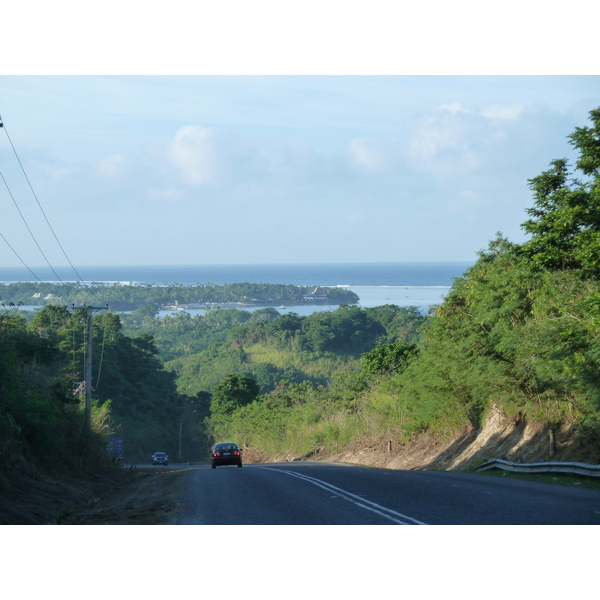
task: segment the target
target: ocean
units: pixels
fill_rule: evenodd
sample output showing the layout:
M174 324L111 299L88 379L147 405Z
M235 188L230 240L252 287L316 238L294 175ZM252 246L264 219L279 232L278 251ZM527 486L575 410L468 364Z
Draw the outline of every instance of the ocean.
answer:
M102 266L76 267L78 274L85 283L97 282L160 285L170 284L191 285L211 284L219 285L244 282L290 284L300 286L344 287L355 292L360 298L359 306L366 307L393 304L400 306L416 306L426 312L431 305L439 304L452 285L453 279L462 275L473 263L465 262L407 262L403 263L346 263L298 264L222 265L123 266ZM0 283L41 280L50 284L57 284L57 277L48 267L27 269L18 267L0 268ZM54 269L63 283L80 279L69 266ZM323 309L323 307L299 306L277 310L295 312L301 315ZM199 309L190 313L203 312Z

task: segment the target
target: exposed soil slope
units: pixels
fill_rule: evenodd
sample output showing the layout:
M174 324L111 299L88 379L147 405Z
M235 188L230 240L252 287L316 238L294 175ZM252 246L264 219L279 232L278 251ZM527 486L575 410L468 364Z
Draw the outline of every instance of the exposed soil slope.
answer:
M567 427L555 430L524 422L511 422L497 412L493 412L481 430L468 428L449 439L443 439L424 434L409 444L399 444L392 440L382 437L369 447L364 447L330 456L319 456L318 459L332 460L396 469L445 470L466 470L493 458L505 458L514 462L532 462L553 460L590 462L589 458L584 455L571 443L572 433Z
M257 455L253 456L251 450L246 453L246 461L264 461L320 460L335 461L395 469L442 470L466 470L493 458L504 458L516 462L534 462L542 460L593 462L593 458L587 455L584 449L576 447L572 442L573 432L566 426L555 430L532 423L510 420L496 410L492 410L481 430L467 428L448 438L444 438L423 434L406 445L383 435L376 439L357 441L352 448L336 453L318 451L303 457L284 455L269 457Z

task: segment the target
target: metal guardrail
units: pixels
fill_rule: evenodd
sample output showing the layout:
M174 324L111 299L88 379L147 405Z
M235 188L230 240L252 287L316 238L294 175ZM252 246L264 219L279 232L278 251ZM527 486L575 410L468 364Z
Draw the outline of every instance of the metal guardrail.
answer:
M475 470L481 471L496 468L509 471L532 473L555 472L582 475L592 477L600 477L600 465L592 465L574 462L569 463L565 462L549 462L527 463L516 463L501 459L494 459L476 467Z

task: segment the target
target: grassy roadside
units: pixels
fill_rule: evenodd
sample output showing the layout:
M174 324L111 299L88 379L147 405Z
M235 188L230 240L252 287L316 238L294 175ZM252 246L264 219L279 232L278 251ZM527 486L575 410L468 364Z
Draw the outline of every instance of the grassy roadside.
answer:
M182 482L191 469L177 466L166 469L139 468L135 469L118 469L93 473L78 477L59 472L47 473L36 471L13 473L0 478L0 525L36 525L141 524L148 525L169 523L177 509Z
M61 519L58 524L65 525L158 525L167 524L173 517L178 505L182 485L185 477L192 469L183 467L178 469L158 470L140 469L129 484L100 500L91 507L86 507L70 512Z

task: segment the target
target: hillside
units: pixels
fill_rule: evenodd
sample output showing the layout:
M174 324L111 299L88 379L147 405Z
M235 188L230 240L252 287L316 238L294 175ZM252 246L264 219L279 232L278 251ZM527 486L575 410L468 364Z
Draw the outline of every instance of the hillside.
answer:
M444 468L453 468L480 459L493 442L478 440L484 449L451 454L499 415L508 440L526 430L551 432L561 444L568 444L570 454L585 462L600 461L600 332L599 328L600 278L600 108L591 112L592 127L578 128L568 139L580 154L573 170L565 160L552 160L549 170L529 181L535 203L522 227L531 237L525 244L514 244L500 234L480 253L477 262L455 281L449 294L431 317L420 323L409 352L406 338L385 339L380 330L372 350L362 346L359 365L350 363L332 372L326 385L284 383L250 402L244 401L226 413L213 414L209 422L213 437L234 437L257 456L356 455L356 448L369 448L391 440L393 447L411 448L421 440L441 440L448 459L429 452L427 461ZM286 330L279 342L300 351L323 352L352 347L355 332L367 332L368 328L354 321L346 336L331 323L314 321ZM256 358L257 339L263 345L270 336L251 336L245 328L236 337L241 354L249 347ZM523 451L507 443L496 448L503 455ZM351 314L340 308L338 326ZM235 395L229 397L229 406L235 406ZM270 326L274 330L282 321L276 320Z

